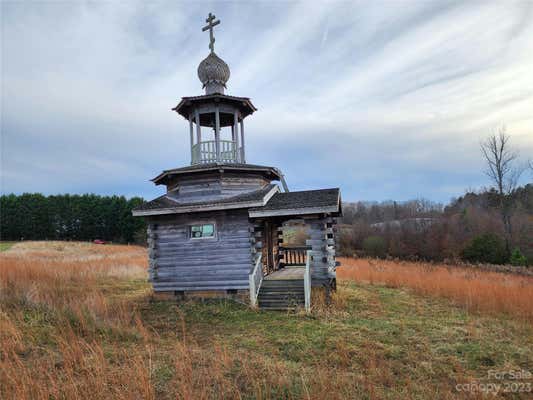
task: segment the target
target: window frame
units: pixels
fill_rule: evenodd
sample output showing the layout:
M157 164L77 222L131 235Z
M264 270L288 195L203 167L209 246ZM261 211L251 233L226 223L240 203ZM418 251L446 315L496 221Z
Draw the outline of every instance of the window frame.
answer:
M215 222L200 222L196 223L192 223L188 224L188 235L190 240L197 240L216 239L217 237L217 227ZM213 227L213 235L209 236L194 237L192 234L192 228L196 226L201 226L202 228L202 234L203 232L203 226L205 225L212 225Z

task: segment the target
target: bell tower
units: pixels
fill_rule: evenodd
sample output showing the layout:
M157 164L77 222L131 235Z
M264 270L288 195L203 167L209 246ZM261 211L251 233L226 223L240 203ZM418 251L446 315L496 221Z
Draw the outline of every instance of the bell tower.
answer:
M236 297L249 296L251 306L293 309L300 306L310 310L312 287L331 289L335 287L335 217L342 212L339 188L289 192L281 171L274 167L246 163L244 119L257 110L249 99L226 94L230 71L228 65L215 53L213 28L221 23L210 13L203 31L210 31L209 54L198 66L198 76L206 93L191 97L183 97L174 110L189 122L191 165L162 171L152 182L166 187L165 193L133 210L133 215L146 218L148 229L149 272L154 292L181 297L191 294L202 297L204 292L211 292L210 296ZM305 247L283 246L284 226L291 226L296 220L308 233ZM276 182L280 182L284 190L283 194ZM272 279L265 278L265 274L272 274ZM283 270L287 266L295 267Z
M197 74L205 90L205 95L190 97L183 97L181 101L173 110L188 120L189 124L191 159L191 165L218 163L222 164L246 164L245 146L244 119L257 110L248 98L225 95L226 84L230 77L230 68L214 51L215 40L213 30L221 22L210 12L202 31L210 31L209 55L199 63Z

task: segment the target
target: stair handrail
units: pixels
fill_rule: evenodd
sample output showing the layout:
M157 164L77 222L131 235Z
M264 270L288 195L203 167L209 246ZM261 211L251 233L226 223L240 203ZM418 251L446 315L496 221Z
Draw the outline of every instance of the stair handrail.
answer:
M259 292L260 287L262 283L263 277L263 272L261 260L263 255L260 253L256 260L255 265L252 271L249 275L249 280L250 302L252 307L257 307L257 299Z
M305 306L305 310L308 314L309 313L311 308L311 272L310 265L311 255L311 251L308 250L307 253L305 269L304 276L304 286Z

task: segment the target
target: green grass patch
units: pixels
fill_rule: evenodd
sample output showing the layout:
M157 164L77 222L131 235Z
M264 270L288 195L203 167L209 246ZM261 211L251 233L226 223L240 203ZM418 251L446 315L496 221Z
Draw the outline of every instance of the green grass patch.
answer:
M3 241L1 242L0 243L0 252L6 251L10 249L16 242L13 242Z
M146 322L164 336L166 327L173 332L180 329L180 324L186 327L187 334L202 346L208 347L214 343L222 343L233 351L251 355L259 352L265 357L294 369L311 371L315 368L331 368L347 379L352 375L367 376L369 369L376 368L379 372L372 372L376 390L387 397L400 396L405 389L410 393L420 393L423 399L427 385L453 394L454 383L470 377L484 379L489 370L518 369L533 365L533 343L531 325L504 316L498 317L471 314L445 300L421 297L404 290L366 285L346 284L338 287L348 299L346 307L349 312L331 316L294 314L279 312L258 312L230 301L188 302L177 304L167 302L150 304L143 314Z

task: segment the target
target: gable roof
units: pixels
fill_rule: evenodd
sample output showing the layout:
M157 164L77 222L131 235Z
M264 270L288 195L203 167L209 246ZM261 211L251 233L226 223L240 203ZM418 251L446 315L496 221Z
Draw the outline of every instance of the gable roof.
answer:
M142 216L172 214L195 212L215 211L219 210L245 208L257 207L261 207L265 205L275 193L279 192L278 186L274 184L270 184L258 190L229 197L216 199L208 201L194 202L180 201L170 195L166 194L143 204L132 211L133 216Z
M311 214L322 213L341 213L341 201L339 188L326 189L278 193L271 197L265 206L252 208L249 211L249 217L255 217L282 216Z

